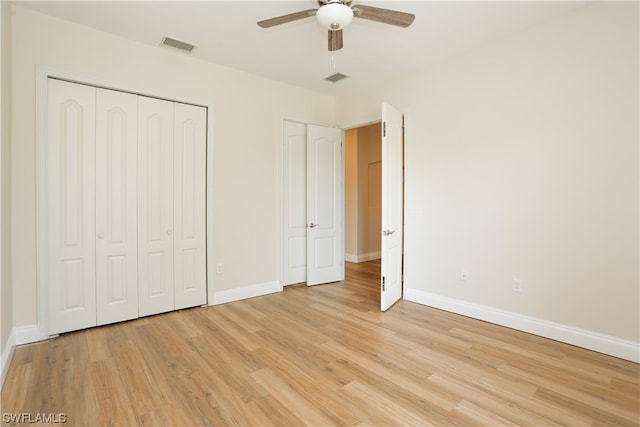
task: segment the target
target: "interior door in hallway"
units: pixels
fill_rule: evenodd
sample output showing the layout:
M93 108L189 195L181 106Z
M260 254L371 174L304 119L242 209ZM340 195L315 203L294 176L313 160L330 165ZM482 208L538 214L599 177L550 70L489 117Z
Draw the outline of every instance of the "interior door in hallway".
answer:
M402 297L403 207L403 114L388 103L383 103L382 108L382 202L381 285L381 310L385 311Z

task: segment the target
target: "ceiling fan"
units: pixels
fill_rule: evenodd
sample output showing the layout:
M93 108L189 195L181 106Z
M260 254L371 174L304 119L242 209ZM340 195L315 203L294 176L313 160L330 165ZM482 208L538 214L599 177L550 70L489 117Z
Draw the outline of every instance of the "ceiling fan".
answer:
M412 24L415 18L413 14L375 7L362 5L352 5L352 0L318 0L319 8L306 10L280 16L260 21L256 24L262 28L266 28L310 17L315 15L319 23L324 27L328 29L328 50L333 51L340 50L343 46L343 28L349 25L354 17L402 27L407 27Z

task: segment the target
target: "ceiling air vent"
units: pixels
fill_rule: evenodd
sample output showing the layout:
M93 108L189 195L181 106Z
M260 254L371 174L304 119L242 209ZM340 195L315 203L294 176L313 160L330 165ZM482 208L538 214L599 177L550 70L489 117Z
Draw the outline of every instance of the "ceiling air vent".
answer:
M194 50L196 46L192 44L168 37L164 37L161 43L162 45L167 46L186 52L190 53Z
M343 79L348 77L348 76L341 73L336 73L334 74L329 76L324 79L333 83L335 83Z

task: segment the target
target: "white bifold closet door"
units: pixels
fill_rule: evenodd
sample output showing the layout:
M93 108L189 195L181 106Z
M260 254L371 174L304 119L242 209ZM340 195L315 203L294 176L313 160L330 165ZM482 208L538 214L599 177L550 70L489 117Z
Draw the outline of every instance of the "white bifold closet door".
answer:
M179 309L206 304L206 210L206 112L204 108L191 105L175 103L174 108L174 218L174 277L175 309Z
M44 278L48 281L50 323L49 328L50 334L96 326L95 205L94 201L95 189L95 88L49 79L48 90L48 107L47 180L47 230L40 230L47 233L47 271Z
M49 330L52 334L131 319L138 317L136 179L137 159L137 96L130 94L50 79L48 83L48 93L47 190L48 280L50 324Z
M204 304L206 299L205 226L205 170L206 112L203 108L146 97L139 97L139 132L138 209L139 221L138 244L139 286L139 309L142 316Z
M48 89L46 158L39 171L47 178L43 191L46 206L38 209L46 229L38 231L46 267L38 275L48 291L49 333L54 334L131 319L141 316L206 304L205 186L206 182L206 108L199 107L79 84L49 79Z
M138 201L139 228L138 237L139 290L139 314L143 316L173 310L174 306L173 229L173 134L174 104L170 102L153 98L139 97L139 141L138 148L139 158L138 181L139 196Z
M95 189L96 223L95 239L96 261L96 281L97 325L132 319L138 317L137 217L137 190L136 185L137 163L137 96L132 94L97 88L96 107Z

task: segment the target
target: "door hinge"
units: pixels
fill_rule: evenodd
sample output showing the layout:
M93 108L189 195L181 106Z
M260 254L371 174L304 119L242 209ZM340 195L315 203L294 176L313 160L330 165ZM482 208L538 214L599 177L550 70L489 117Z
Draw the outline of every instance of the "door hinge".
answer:
M383 137L386 137L386 122L383 122Z
M386 277L382 276L382 291L385 291L385 278Z

